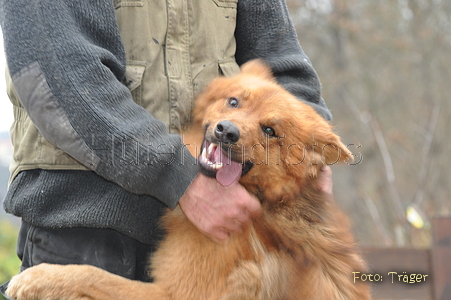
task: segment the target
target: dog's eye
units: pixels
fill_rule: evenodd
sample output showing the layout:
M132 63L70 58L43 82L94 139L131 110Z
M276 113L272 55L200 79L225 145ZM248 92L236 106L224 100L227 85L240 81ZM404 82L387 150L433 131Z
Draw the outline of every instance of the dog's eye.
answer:
M270 127L262 126L262 129L265 134L271 137L275 137L276 135L276 133L274 129Z
M233 97L229 98L227 102L229 106L234 108L238 107L239 103L238 99L237 99Z

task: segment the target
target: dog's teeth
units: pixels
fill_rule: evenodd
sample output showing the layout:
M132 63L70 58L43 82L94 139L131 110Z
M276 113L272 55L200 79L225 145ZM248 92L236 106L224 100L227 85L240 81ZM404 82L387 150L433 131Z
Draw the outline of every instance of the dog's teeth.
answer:
M223 167L223 163L221 162L219 162L211 161L210 158L215 150L218 146L217 145L212 143L213 144L209 144L208 147L204 147L202 150L200 157L200 160L204 163L209 165L211 169L218 170Z
M223 167L223 166L222 162L219 162L214 164L213 163L212 167L217 170Z
M204 161L208 160L207 159L207 152L206 148L203 148L202 151L201 155Z
M214 149L216 146L217 145L211 144L210 144L208 148L208 154L211 154Z

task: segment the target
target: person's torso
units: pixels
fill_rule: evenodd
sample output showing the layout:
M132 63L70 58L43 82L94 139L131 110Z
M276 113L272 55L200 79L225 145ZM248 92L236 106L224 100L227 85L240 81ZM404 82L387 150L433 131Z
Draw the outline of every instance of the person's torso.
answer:
M237 0L168 0L164 1L142 0L115 0L116 14L126 53L127 64L125 82L132 94L134 101L143 107L158 119L164 122L170 132L179 133L190 123L190 114L195 97L201 92L212 79L220 75L232 76L240 70L234 58L236 48L234 34L236 24ZM49 143L38 131L23 108L9 80L8 93L13 104L15 120L11 128L11 136L14 148L13 160L10 168L12 180L20 171L29 169L88 170L86 168L63 151Z

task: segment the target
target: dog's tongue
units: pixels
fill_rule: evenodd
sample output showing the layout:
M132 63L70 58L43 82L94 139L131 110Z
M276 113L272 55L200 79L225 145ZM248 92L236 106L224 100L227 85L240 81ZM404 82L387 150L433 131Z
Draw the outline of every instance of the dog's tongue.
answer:
M216 176L217 181L222 185L226 187L238 181L241 176L242 170L242 164L236 162L229 159L218 147L215 156L216 161L221 161L224 165L217 171Z

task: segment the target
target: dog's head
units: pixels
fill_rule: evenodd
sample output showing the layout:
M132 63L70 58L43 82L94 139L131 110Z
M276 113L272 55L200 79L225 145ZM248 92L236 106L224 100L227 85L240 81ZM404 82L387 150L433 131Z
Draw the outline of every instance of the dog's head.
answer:
M347 160L352 160L352 156L347 148L332 130L330 125L310 106L295 97L277 84L270 70L263 62L257 60L246 63L242 67L239 75L229 78L221 77L214 80L197 100L193 113L195 126L201 127L205 132L199 162L201 172L216 179L226 186L237 180L251 191L268 200L278 200L295 195L309 179L314 178L319 168L326 164L330 165Z

